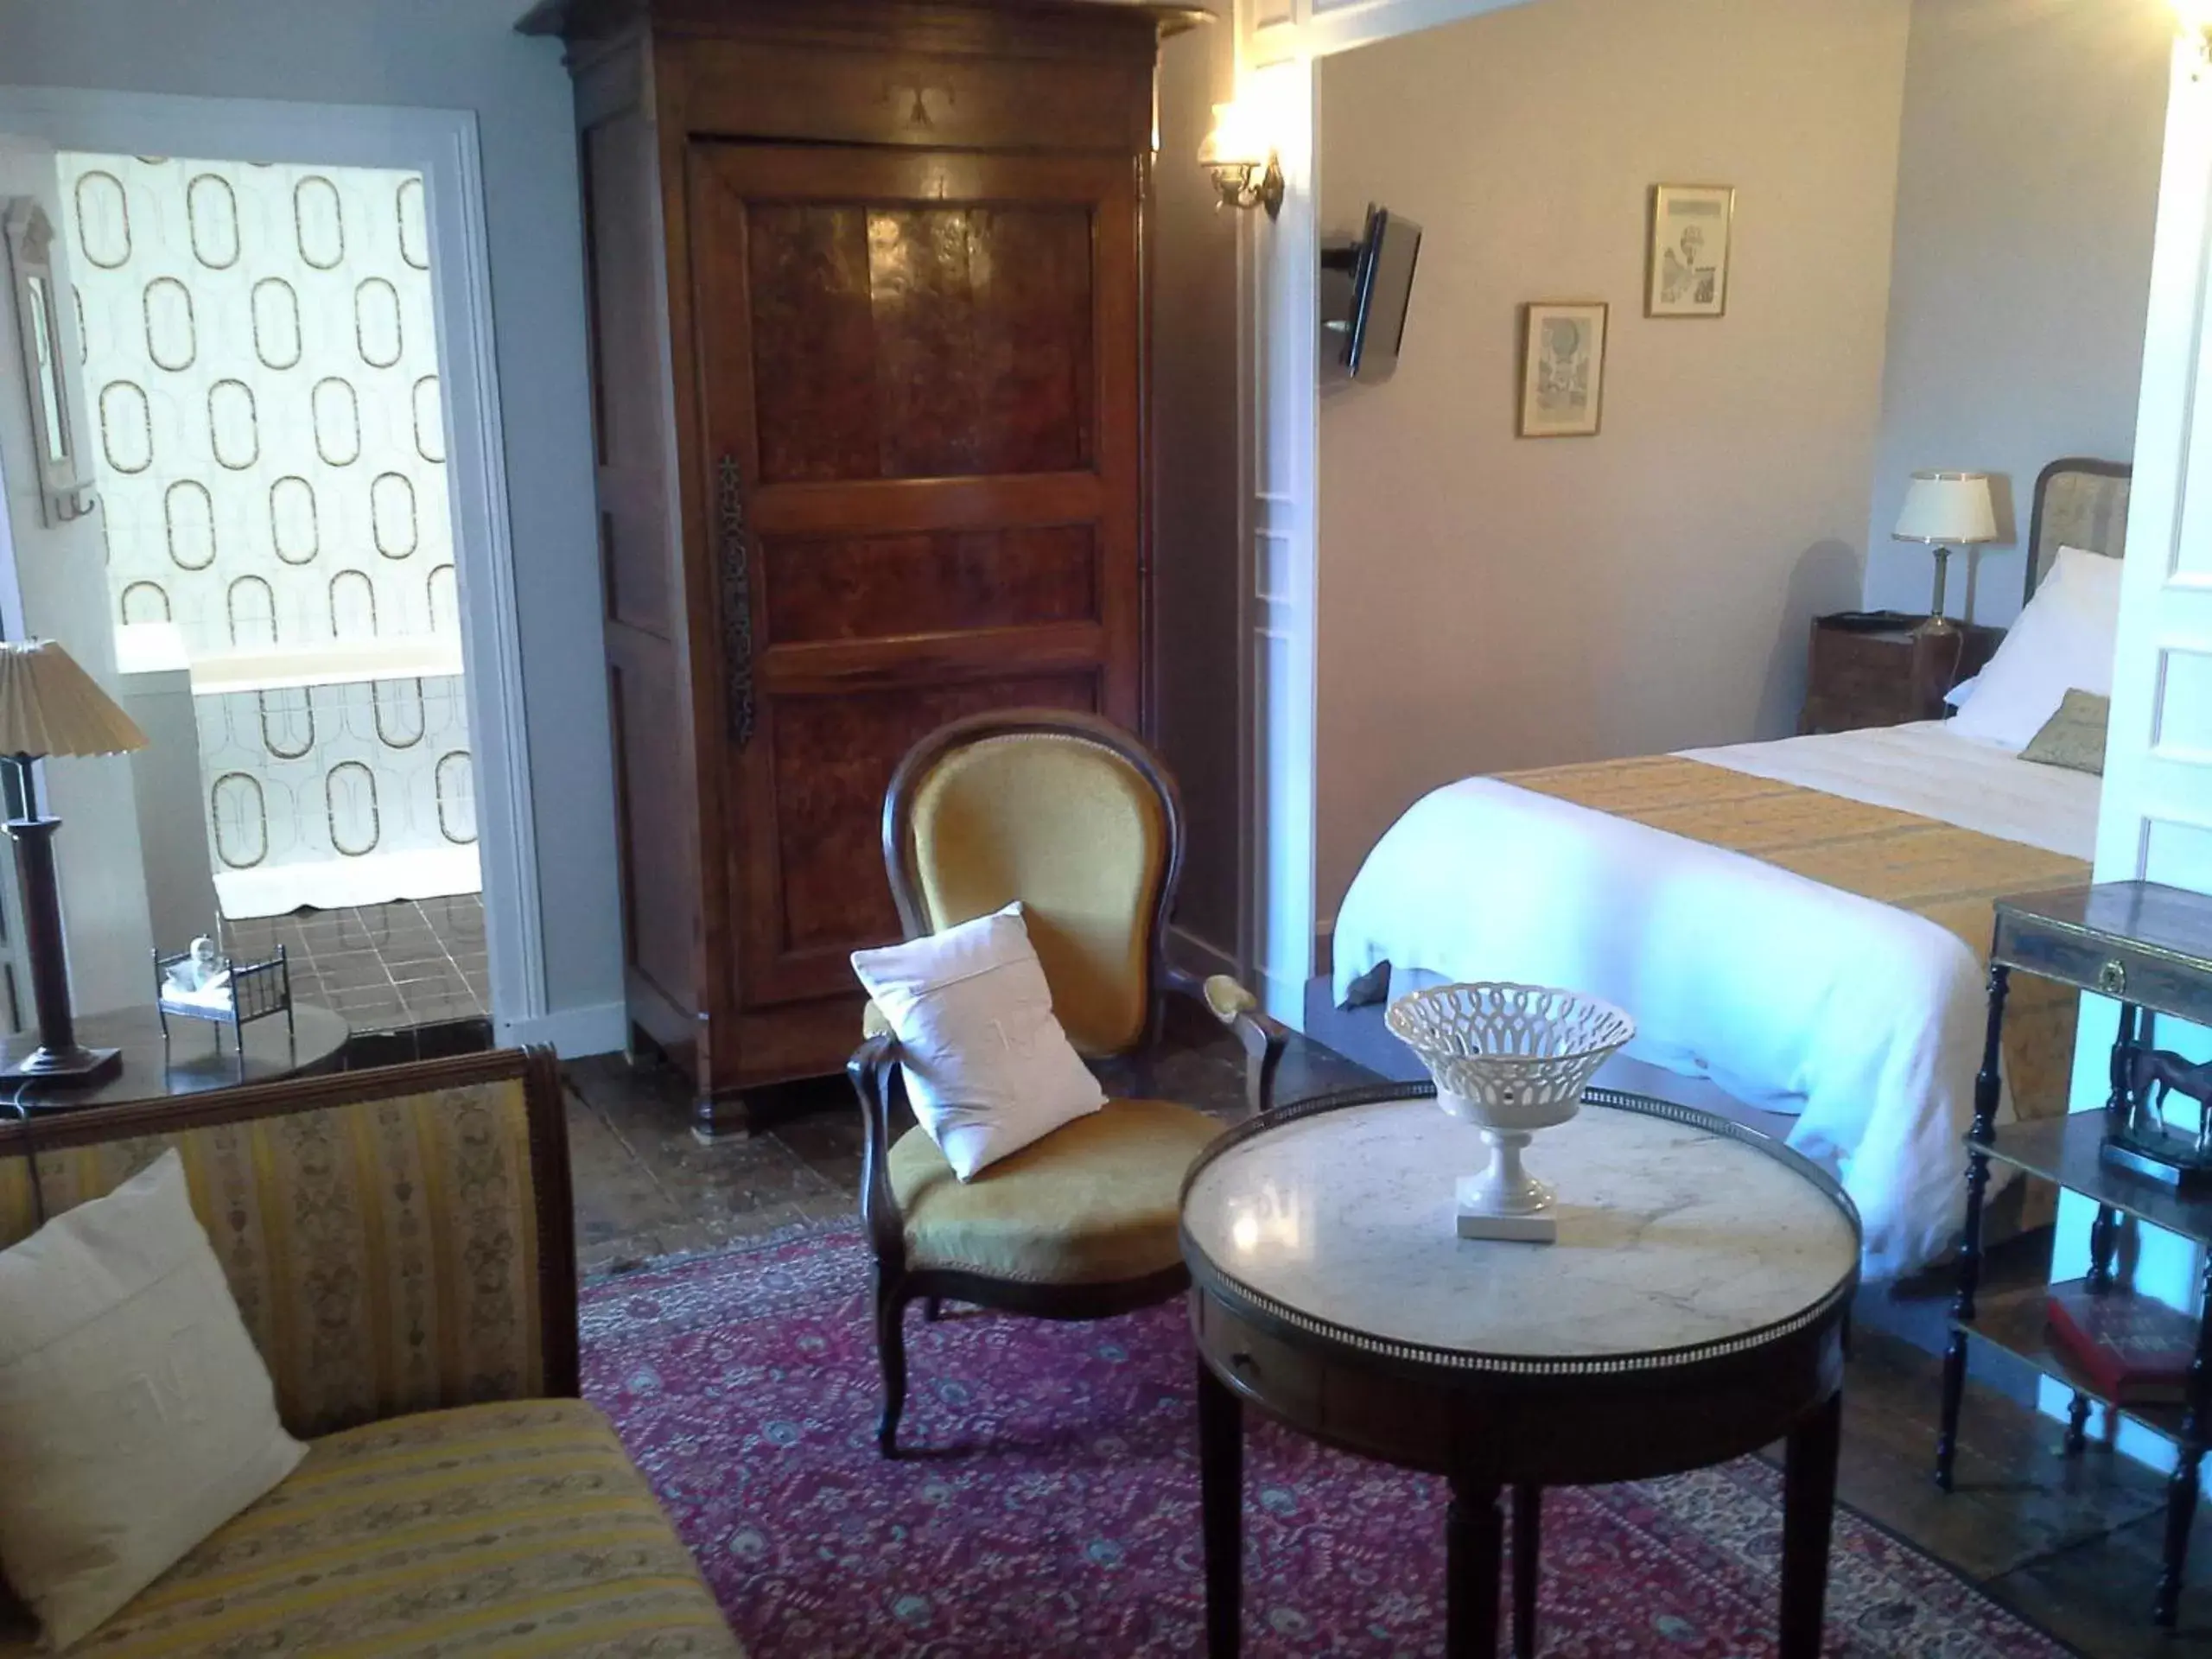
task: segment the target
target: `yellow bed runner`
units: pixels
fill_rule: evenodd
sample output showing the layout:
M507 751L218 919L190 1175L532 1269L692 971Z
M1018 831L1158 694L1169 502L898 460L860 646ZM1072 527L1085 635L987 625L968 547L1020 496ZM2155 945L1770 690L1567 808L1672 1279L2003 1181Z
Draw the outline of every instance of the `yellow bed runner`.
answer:
M1710 845L1741 853L1835 888L1920 914L1954 933L1986 966L1993 925L1993 900L2009 893L2075 885L2089 880L2089 867L2080 860L1884 807L1677 757L1662 755L1506 773L1501 781ZM2076 995L2031 976L2015 979L2007 1013L2005 1059L2017 1109L2024 1118L2063 1112L2071 1067Z

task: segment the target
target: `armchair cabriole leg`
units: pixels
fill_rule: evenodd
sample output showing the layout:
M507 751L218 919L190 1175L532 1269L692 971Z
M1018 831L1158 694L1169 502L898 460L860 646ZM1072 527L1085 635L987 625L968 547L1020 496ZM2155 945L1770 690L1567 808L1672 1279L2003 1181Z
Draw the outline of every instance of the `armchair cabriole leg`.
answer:
M904 1284L896 1279L880 1279L876 1296L876 1338L884 1388L884 1402L876 1432L880 1453L887 1459L899 1458L895 1438L906 1394L906 1367L903 1327L904 1313L908 1298Z

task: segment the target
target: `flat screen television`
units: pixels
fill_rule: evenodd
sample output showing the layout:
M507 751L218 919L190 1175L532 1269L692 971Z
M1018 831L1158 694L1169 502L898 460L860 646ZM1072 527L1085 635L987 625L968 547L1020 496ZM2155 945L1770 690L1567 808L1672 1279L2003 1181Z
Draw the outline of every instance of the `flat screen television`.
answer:
M1369 206L1362 239L1349 253L1353 291L1342 353L1342 365L1355 380L1376 380L1389 378L1399 358L1422 232L1420 224L1375 204Z

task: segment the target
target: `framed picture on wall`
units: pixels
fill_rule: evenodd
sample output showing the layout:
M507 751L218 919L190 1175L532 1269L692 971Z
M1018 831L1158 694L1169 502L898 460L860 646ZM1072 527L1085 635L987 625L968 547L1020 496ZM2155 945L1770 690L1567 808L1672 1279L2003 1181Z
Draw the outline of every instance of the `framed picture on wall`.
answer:
M1651 318L1720 317L1726 314L1735 190L1726 186L1662 184L1653 187L1645 314Z
M1523 438L1596 435L1599 429L1609 307L1603 302L1532 302L1522 307L1522 372L1518 433Z

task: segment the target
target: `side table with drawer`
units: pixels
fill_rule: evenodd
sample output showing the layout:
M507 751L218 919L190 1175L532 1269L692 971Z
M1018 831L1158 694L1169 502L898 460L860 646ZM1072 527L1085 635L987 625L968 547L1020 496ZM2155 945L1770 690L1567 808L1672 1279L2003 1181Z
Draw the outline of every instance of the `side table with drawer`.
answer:
M2066 1442L2069 1452L2081 1452L2093 1402L2143 1425L2174 1445L2177 1464L2169 1481L2162 1566L2153 1599L2153 1621L2168 1628L2176 1622L2202 1464L2212 1433L2212 1185L2154 1178L2150 1160L2117 1160L2109 1142L2139 1105L2136 1058L2150 1048L2152 1015L2212 1026L2212 896L2143 881L2128 880L1999 899L1991 960L1986 1046L1976 1082L1957 1293L1945 1358L1936 1474L1939 1486L1950 1490L1970 1338L2006 1351L2073 1392ZM1980 1298L1983 1205L1993 1160L2085 1196L2097 1205L2082 1291L2094 1295L2138 1296L2113 1271L2124 1219L2181 1236L2205 1253L2206 1268L2184 1399L2177 1404L2114 1400L2055 1340L2045 1321L2046 1286ZM2121 1008L2107 1109L1999 1126L1999 1059L2005 1001L2012 973L2022 972L2118 1000Z
M2005 637L2002 629L1961 624L1953 632L1931 635L1914 632L1921 618L1904 614L1872 618L1861 613L1815 618L1811 629L1808 692L1800 722L1801 734L1832 732L1942 718L1947 712L1943 698L1955 686L1980 672Z

